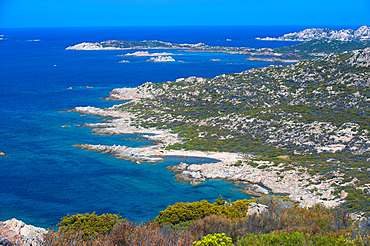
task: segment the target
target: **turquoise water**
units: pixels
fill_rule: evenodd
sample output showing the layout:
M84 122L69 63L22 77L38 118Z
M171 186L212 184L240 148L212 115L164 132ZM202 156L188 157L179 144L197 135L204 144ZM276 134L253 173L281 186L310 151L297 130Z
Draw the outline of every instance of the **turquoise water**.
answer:
M176 53L173 57L185 63L158 64L145 62L146 58L120 57L116 55L127 53L127 51L66 51L65 47L85 41L94 42L112 39L131 40L151 40L155 39L177 43L192 43L203 42L210 45L220 45L256 47L274 47L292 44L284 42L266 42L255 40L256 36L279 36L289 31L299 31L302 27L135 27L118 28L1 29L0 34L5 35L6 39L0 42L0 150L9 156L0 158L0 221L15 218L36 226L51 227L58 223L61 217L70 214L91 212L102 213L119 213L128 219L138 221L155 219L159 211L176 202L190 202L205 199L213 202L221 193L224 198L235 200L249 197L239 192L237 187L231 183L223 180L210 180L199 186L194 187L185 182L178 182L165 167L183 162L190 163L201 163L203 159L168 157L163 161L155 164L143 163L139 165L128 161L115 159L109 155L72 147L75 144L117 144L138 147L143 144L152 144L148 141L128 141L121 138L136 138L136 136L101 136L92 134L91 128L74 127L88 122L101 122L102 118L91 116L81 117L75 113L58 113L79 106L109 107L115 103L100 100L108 95L111 90L118 87L133 87L148 81L161 82L189 76L213 77L220 74L239 72L255 67L271 65L267 63L247 61L248 56L217 53L189 53L177 51L169 51ZM121 59L130 60L132 63L118 63ZM38 43L25 41L39 39ZM209 59L221 59L216 63ZM233 42L225 42L228 37ZM68 124L72 127L61 127Z

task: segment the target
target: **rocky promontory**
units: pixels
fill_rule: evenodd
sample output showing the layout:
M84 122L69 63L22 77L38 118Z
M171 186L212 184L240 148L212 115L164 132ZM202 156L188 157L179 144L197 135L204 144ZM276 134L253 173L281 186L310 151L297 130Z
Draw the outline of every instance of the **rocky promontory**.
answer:
M109 47L104 47L99 43L92 43L85 42L72 46L67 47L66 50L120 50L120 48L113 47L107 46Z
M163 160L162 158L157 157L153 157L145 153L134 148L127 147L125 146L115 145L111 146L103 145L96 145L84 144L82 145L74 145L74 147L78 147L79 148L92 150L99 151L103 153L111 153L115 154L115 157L121 159L130 160L134 162L140 163L141 162L157 162Z

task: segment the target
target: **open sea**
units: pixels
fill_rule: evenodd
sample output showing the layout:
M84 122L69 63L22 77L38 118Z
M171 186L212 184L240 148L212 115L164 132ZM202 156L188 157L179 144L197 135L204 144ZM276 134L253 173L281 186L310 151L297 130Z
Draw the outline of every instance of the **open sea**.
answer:
M277 37L289 32L298 31L308 27L296 26L269 27L265 26L227 26L223 27L127 27L0 29L0 35L5 39L0 41L0 150L8 156L0 156L0 221L16 218L28 224L48 228L55 226L63 215L81 213L119 213L125 218L139 222L154 219L160 211L177 202L190 202L202 200L215 201L219 194L232 201L250 197L239 192L239 188L224 180L209 180L201 185L195 187L183 182L178 182L165 167L183 162L190 163L202 163L202 159L169 157L155 164L143 163L139 165L128 161L116 159L109 155L72 147L75 144L97 144L139 146L152 143L147 140L141 141L122 140L141 136L107 136L94 135L91 128L74 127L89 122L101 122L101 118L93 116L80 117L78 113L58 113L79 106L108 107L118 103L102 101L101 97L107 97L112 89L122 87L134 87L149 81L156 83L175 80L182 77L197 76L209 78L225 73L233 73L272 64L262 62L246 61L247 55L232 55L221 53L190 53L173 50L163 50L174 54L173 58L184 62L162 63L152 63L146 62L147 57L120 57L116 55L134 52L132 51L81 51L65 50L66 47L83 42L98 42L108 40L158 40L176 43L204 43L210 45L254 47L276 47L293 45L293 42L258 41L255 37ZM129 60L131 63L118 63L121 59ZM164 52L158 49L150 52ZM66 124L72 127L61 127Z

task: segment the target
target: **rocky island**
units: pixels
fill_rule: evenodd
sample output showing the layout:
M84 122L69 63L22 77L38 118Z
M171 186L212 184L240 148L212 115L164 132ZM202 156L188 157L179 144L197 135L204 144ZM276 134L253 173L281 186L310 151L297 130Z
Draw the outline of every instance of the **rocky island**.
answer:
M77 107L71 111L115 118L104 123L84 124L98 134L117 134L138 133L151 140L156 141L155 145L142 148L130 148L123 146L107 146L83 144L75 146L108 153L113 153L118 157L140 162L150 158L154 161L158 161L164 156L174 155L185 156L196 156L216 159L220 162L197 165L190 165L183 163L177 167L170 167L178 179L187 181L196 186L209 179L226 179L234 181L245 193L262 195L267 193L286 194L293 201L298 202L303 208L318 204L323 204L329 207L344 203L347 209L368 211L370 181L368 177L370 156L369 116L370 57L370 48L339 54L324 55L318 59L301 61L291 65L272 66L254 69L230 75L221 75L211 79L192 77L157 84L147 83L135 88L115 89L107 100L132 100L105 110L89 107ZM156 135L145 135L152 132Z
M147 60L149 62L173 62L176 60L174 59L170 56L159 56L157 57L153 57Z
M124 55L118 55L121 56L125 56L140 57L144 57L161 56L169 56L174 54L165 52L159 53L150 53L147 51L139 51L132 53L128 53Z
M355 31L346 30L340 32L327 29L308 29L298 33L287 34L279 38L257 38L262 40L301 41L304 43L274 49L270 48L227 47L221 46L211 46L203 43L191 44L178 44L154 40L155 41L131 41L111 40L98 43L83 43L67 47L66 50L127 50L175 49L184 52L216 52L240 55L248 55L252 56L248 60L253 61L257 61L279 63L287 63L296 62L299 60L315 58L334 53L341 53L370 47L369 28L364 26ZM145 57L150 57L169 56L173 54L167 52L157 53L150 53L147 51L137 51L132 53L128 53L120 56ZM152 59L160 62L161 59ZM342 33L348 34L347 36Z

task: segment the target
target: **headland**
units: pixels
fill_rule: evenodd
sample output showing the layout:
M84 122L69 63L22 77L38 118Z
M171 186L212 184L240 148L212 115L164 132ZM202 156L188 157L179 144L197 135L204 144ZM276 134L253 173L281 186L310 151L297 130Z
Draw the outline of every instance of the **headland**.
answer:
M344 202L354 202L353 197L348 197L354 190L361 190L366 193L369 186L369 179L360 175L368 169L370 143L369 132L366 127L368 122L370 74L368 69L370 64L370 48L344 54L324 56L315 60L306 60L290 65L254 69L232 75L221 75L211 79L192 77L156 84L149 82L135 88L114 89L107 100L131 100L107 109L100 109L89 107L77 107L70 111L115 118L104 123L85 124L85 126L94 127L93 132L99 134L142 134L145 138L155 141L156 145L140 148L131 148L124 146L109 146L82 144L77 147L114 154L118 158L128 159L139 163L143 161L154 162L165 156L193 156L216 159L220 162L197 165L184 164L168 168L176 173L177 178L197 186L208 179L227 179L244 186L243 191L250 194L263 194L269 192L288 195L290 199L305 207L322 204L328 207L336 206ZM350 167L355 160L358 166L356 170Z

